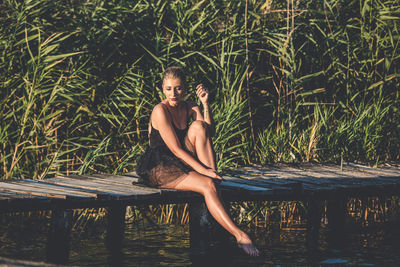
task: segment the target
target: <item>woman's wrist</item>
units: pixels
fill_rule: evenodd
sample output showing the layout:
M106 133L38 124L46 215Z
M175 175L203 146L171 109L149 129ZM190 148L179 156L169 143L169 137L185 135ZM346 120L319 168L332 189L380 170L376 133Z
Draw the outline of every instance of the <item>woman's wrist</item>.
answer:
M208 117L210 115L209 112L210 114L209 108L209 107L210 106L206 105L202 107L204 108L203 109L204 117Z
M204 174L206 173L208 169L202 166L202 168L199 172L199 173Z

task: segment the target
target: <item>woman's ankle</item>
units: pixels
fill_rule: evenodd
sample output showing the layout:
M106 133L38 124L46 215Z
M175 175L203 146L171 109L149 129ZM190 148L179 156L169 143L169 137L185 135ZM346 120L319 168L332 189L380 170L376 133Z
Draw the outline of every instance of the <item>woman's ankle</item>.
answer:
M250 238L245 232L242 231L238 232L235 236L235 237L238 243L247 243L252 242Z

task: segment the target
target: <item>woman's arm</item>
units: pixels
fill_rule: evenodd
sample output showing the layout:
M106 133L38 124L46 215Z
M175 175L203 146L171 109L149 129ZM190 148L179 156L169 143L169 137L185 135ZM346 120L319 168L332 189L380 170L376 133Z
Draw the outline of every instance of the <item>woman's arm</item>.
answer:
M222 179L215 171L206 168L201 164L189 153L182 148L174 130L171 120L162 104L159 104L154 108L151 116L151 120L153 125L160 133L161 137L167 146L175 156L182 160L196 171L204 175L208 176L212 178Z
M209 93L207 89L202 85L204 84L198 84L196 88L196 93L199 98L201 103L202 103L203 109L203 115L200 110L200 109L197 105L192 107L193 115L193 119L196 120L202 120L207 123L208 127L210 131L210 135L213 136L215 133L215 124L213 120L208 100Z

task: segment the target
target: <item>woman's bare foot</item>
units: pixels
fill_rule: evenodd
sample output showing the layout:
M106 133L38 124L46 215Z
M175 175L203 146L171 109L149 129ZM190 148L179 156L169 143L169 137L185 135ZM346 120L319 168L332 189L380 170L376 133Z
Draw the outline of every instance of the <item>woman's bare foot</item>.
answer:
M238 247L242 249L247 255L252 256L259 256L260 254L259 250L254 246L251 240L246 233L241 233L239 237L236 237L237 241Z

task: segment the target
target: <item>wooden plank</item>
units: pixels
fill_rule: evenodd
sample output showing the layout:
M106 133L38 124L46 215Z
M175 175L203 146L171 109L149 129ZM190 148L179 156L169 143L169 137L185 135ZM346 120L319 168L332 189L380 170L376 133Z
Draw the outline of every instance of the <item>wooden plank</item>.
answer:
M327 172L335 174L339 177L345 177L368 178L376 178L380 177L385 178L396 178L396 177L400 178L400 172L394 172L392 171L388 172L366 167L362 168L355 167L351 165L344 165L342 171L339 166L333 165L329 165L323 164L325 165L310 166L309 168L318 172Z
M293 183L292 181L286 179L292 177L297 177L297 175L295 175L274 170L265 168L260 168L256 169L252 167L246 167L242 169L244 170L239 171L235 170L234 173L235 173L235 177L237 176L243 178L251 180L256 180L261 178L265 181L272 181L278 185L285 185Z
M15 199L25 199L40 198L44 198L44 197L29 195L31 194L21 194L13 192L4 191L0 191L0 199L5 200L7 200L11 201ZM0 190L2 190L1 188Z
M269 188L273 190L276 196L280 196L292 194L302 194L306 193L315 189L315 188L308 185L303 186L303 183L295 181L291 181L284 179L284 180L277 178L270 178L270 175L267 179L260 175L256 175L247 177L242 174L240 178L234 177L228 177L224 176L224 178L229 180L233 180L238 183L244 183ZM305 190L307 192L304 192L304 188ZM272 176L275 177L277 176Z
M88 195L89 196L101 199L109 198L109 193L97 190L86 189L75 185L76 184L61 183L63 182L57 183L59 182L54 181L54 178L49 178L51 179L45 179L44 182L40 182L42 183L70 190L76 190L83 193Z
M49 180L53 181L57 181L61 182L65 180L65 181L69 181L74 184L81 185L86 185L90 188L94 190L96 190L96 188L107 188L111 190L113 190L125 192L129 184L125 183L121 183L117 181L107 180L89 176L80 176L70 175L68 176L58 176L54 178L50 178Z
M400 168L390 167L392 168L375 168L359 164L351 163L346 163L345 166L346 167L350 166L357 169L357 170L364 171L369 173L376 174L382 176L391 176L400 177Z
M36 196L41 196L51 198L63 199L67 199L67 196L65 195L55 194L39 192L34 192L21 189L3 189L4 191L17 193L21 193L30 194Z
M340 191L349 191L347 192L353 191L369 189L373 187L380 188L391 186L393 186L393 183L386 184L381 181L379 183L371 181L370 183L365 180L352 178L320 178L308 176L308 177L300 178L292 177L287 179L301 182L304 184L313 184L316 188L313 190L335 191L339 190Z
M130 185L134 183L138 183L140 179L138 177L134 177L125 175L103 174L80 175L61 175L63 174L56 176L59 177L66 177L74 179L80 179L84 180L87 179L96 180L100 182L105 182L108 184L117 184L125 186Z
M306 170L293 167L289 166L285 166L285 168L283 168L275 172L277 173L279 178L284 178L286 177L291 179L293 178L297 179L300 178L327 178L330 176L324 175L319 174L321 173L317 173L307 172ZM311 179L314 181L309 183L318 183L318 179ZM321 184L323 180L321 179Z
M140 181L141 180L139 177L135 177L128 175L123 175L105 174L93 174L88 176L93 177L109 180L120 182L124 184L131 184L134 182L136 183Z
M342 170L336 166L321 166L317 167L313 167L312 170L316 169L315 171L321 174L330 175L331 177L344 178L365 178L363 179L369 178L373 178L377 176L375 175L369 175L365 173L361 172L346 170L344 169Z
M313 171L316 167L304 170L308 174L317 177L322 177L330 180L326 182L330 182L336 184L341 184L341 185L353 188L355 187L359 187L363 189L368 188L375 186L380 188L400 185L400 179L393 177L383 177L365 173L344 171L343 173L337 168L332 171L333 167L321 166L317 171Z
M374 176L369 174L364 174L344 172L340 172L340 168L333 169L332 167L328 167L324 165L317 170L315 170L316 166L312 166L308 169L302 168L304 169L295 168L291 166L288 167L286 166L280 168L279 172L269 169L267 170L269 177L272 174L280 179L284 178L289 179L294 179L300 182L299 177L314 177L312 178L307 178L308 182L315 184L328 184L346 186L351 186L353 183L353 186L361 185L363 180L359 180L366 178L365 181L369 186L375 183L384 184L392 184L397 183L400 181L392 178L388 179ZM351 182L351 180L345 180L345 178L357 179L356 182ZM368 179L376 179L379 178L379 181L367 180ZM262 173L262 170L258 169L259 173ZM364 178L359 178L358 175L362 176ZM314 178L320 178L319 180ZM300 181L304 182L303 180Z
M317 166L313 165L304 167L302 164L301 166L303 169L296 171L294 167L290 166L279 166L280 170L285 171L285 173L289 170L289 175L302 172L310 175L309 171L314 169L318 167L318 169L312 173L313 175L317 176L317 175L325 177L327 179L321 179L325 184L329 183L336 186L336 190L341 190L346 191L349 193L358 193L362 191L373 191L374 188L381 190L392 189L391 186L395 186L398 187L399 180L392 178L386 178L378 177L374 175L356 172L340 171L340 168L337 166L333 166L327 165ZM310 182L316 182L316 180L309 179ZM356 177L361 176L362 178Z
M273 182L268 182L268 180L255 178L247 179L242 177L240 178L228 176L223 176L224 180L230 181L241 184L245 184L248 185L261 187L268 188L274 191L274 193L278 194L286 192L289 193L293 192L292 191L292 187L291 189L292 184L285 184L285 186L280 185Z
M12 183L0 182L0 187L4 191L11 192L34 195L37 196L41 196L55 198L63 199L72 198L80 198L87 199L90 198L86 196L78 193L68 193L66 194L55 190L38 188L27 185L29 184Z
M289 177L294 174L300 174L306 172L313 172L315 176L320 177L377 177L377 175L371 175L354 168L351 169L345 168L342 171L339 166L335 165L325 164L315 164L306 163L297 165L287 164L280 164L272 166L265 167L261 166L253 167L246 167L245 170L250 171L258 175L262 174L264 175L266 174L270 176L281 177Z
M233 189L243 191L248 191L248 193L253 194L271 195L275 192L272 189L268 188L264 188L262 187L245 184L236 183L232 181L227 180L221 182L220 185L223 188Z
M300 174L300 173L306 175L319 178L327 178L325 179L332 178L341 178L352 177L356 177L358 176L351 175L338 169L324 169L321 167L320 167L312 165L308 166L304 166L296 168L289 167L285 167L283 171L288 172Z
M160 195L160 189L146 188L132 185L128 186L119 186L111 184L105 182L99 183L97 180L93 180L89 178L84 179L65 177L57 177L55 178L51 178L46 180L47 182L61 185L70 186L87 190L91 190L108 194L113 198L118 199L139 199L149 198Z
M321 166L316 172L313 168L304 170L304 174L322 179L326 183L331 183L336 185L340 185L348 187L367 187L376 186L381 187L385 186L400 185L400 179L396 179L395 177L382 177L374 175L364 173L356 172L350 172L346 171L342 172L338 169L333 169L325 166Z
M81 190L77 188L59 185L51 183L49 183L39 180L19 179L14 182L11 183L16 183L24 185L27 184L32 187L39 188L46 190L49 189L62 192L63 193L78 193L85 196L93 198L97 198L98 194L92 192L86 191Z
M71 175L67 176L57 176L57 178L61 178L59 177L73 179L81 181L89 181L96 184L101 185L110 186L108 187L123 188L124 190L127 188L134 188L135 186L131 181L127 182L128 181L121 181L117 180L120 178L110 179L105 178L107 177L100 177L89 175L84 175L80 176L76 175ZM150 190L150 187L146 187L149 188Z
M44 262L37 262L21 260L5 258L6 257L0 257L0 266L9 267L66 267L67 265L61 265L52 264ZM69 266L71 266L72 265L68 265Z
M107 180L102 179L98 180L91 177L85 177L84 179L78 178L74 176L70 177L71 176L65 177L67 176L63 177L50 178L48 182L55 182L59 183L66 182L71 184L75 184L78 188L83 186L89 189L97 190L101 189L102 190L108 190L122 193L126 193L131 194L135 192L150 193L158 193L161 191L155 188L138 186L130 184L126 185L127 184L117 184L111 183Z
M355 180L359 182L364 181L367 183L377 183L376 179L379 179L379 183L393 184L394 183L400 182L400 179L395 179L394 177L390 178L383 177L364 173L354 172L344 172L328 170L324 168L320 168L316 170L312 168L304 170L304 173L310 176L326 179L334 179L337 181Z
M97 199L118 199L118 198L121 194L121 192L113 192L96 189L93 189L93 186L83 186L81 182L74 180L70 181L69 179L65 178L61 178L62 180L60 181L56 179L58 178L48 178L50 179L46 179L46 183L55 185L56 186L61 186L67 188L75 189L84 192L90 193L95 195Z
M272 186L276 186L278 190L282 188L290 188L295 185L299 183L297 182L286 179L287 178L283 179L276 173L272 173L269 169L261 171L253 168L249 169L250 168L246 167L242 169L244 170L239 170L229 171L228 173L234 177L246 180L253 182L255 182L269 186L274 185ZM309 188L307 189L311 189L313 188Z
M307 193L318 190L336 190L330 185L318 184L310 182L307 180L303 178L298 178L298 176L293 176L288 177L271 178L267 177L267 178L262 176L258 178L255 178L260 182L264 180L265 183L276 184L277 186L281 186L289 188L292 188L293 186L300 185L302 186L305 193Z
M124 187L132 185L132 182L130 181L121 181L118 179L108 179L105 177L100 178L93 175L67 175L69 176L64 175L60 175L56 177L60 177L73 179L88 181L95 181L100 184L104 184L112 186L119 186Z
M309 176L305 176L301 177L294 177L288 178L289 180L296 181L303 183L311 184L315 186L315 188L325 188L334 190L347 188L352 187L356 186L355 185L347 180L343 179L339 179L331 178L332 179L321 178Z

